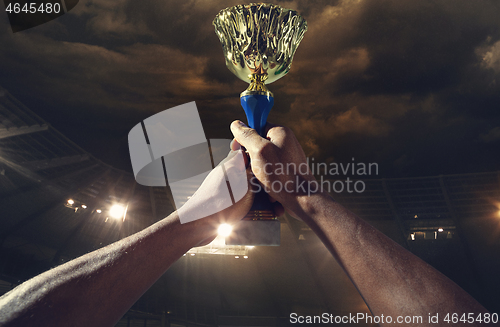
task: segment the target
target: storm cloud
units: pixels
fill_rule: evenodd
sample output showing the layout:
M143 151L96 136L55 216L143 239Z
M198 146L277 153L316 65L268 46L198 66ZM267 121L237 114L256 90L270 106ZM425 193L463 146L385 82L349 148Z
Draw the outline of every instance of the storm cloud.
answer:
M279 5L297 10L307 19L309 28L295 56L291 71L287 76L269 86L275 95L275 105L268 120L292 127L309 156L314 156L317 161L352 161L379 162L381 177L412 176L499 170L500 86L500 5L494 1L439 0L377 1L347 0L342 1L277 1ZM0 70L0 84L54 126L101 160L129 170L126 135L137 122L157 112L185 102L197 101L208 137L231 137L228 126L233 119L245 119L237 97L247 86L226 69L221 48L211 23L220 9L241 3L233 1L169 1L96 0L81 1L72 11L56 20L29 30L12 34L6 15L0 21Z

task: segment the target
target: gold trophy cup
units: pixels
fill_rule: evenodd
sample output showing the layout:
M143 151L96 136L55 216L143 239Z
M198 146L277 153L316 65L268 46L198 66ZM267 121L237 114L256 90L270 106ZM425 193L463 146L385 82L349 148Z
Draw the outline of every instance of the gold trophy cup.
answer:
M266 85L275 81L289 72L294 54L307 29L307 23L296 11L271 4L251 4L235 6L221 10L214 20L215 31L221 42L227 68L242 80L249 83L248 88L240 94L241 104L247 116L248 125L264 137L267 117L274 103L274 94L268 90ZM270 202L265 192L262 188L255 196L254 204L232 235L226 238L226 245L279 245L280 233L280 224L275 215Z

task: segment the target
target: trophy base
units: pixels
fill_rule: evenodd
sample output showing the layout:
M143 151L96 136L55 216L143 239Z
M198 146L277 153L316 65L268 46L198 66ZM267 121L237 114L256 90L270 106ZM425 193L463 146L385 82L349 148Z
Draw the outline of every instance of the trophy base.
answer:
M257 192L252 207L245 217L238 224L234 226L233 233L225 239L226 245L237 245L260 246L280 246L280 223L277 219L266 193L262 189L261 192Z
M276 215L275 215L273 210L269 209L254 209L256 210L251 209L245 216L242 220L248 221L265 220L276 220Z

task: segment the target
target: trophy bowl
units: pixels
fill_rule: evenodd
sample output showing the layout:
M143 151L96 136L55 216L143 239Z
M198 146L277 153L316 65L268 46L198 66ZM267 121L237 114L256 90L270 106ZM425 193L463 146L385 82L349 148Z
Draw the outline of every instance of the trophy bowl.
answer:
M247 5L239 5L221 10L214 20L215 31L221 41L227 68L243 81L252 83L255 76L265 76L264 81L269 84L286 75L290 70L294 54L307 29L307 23L295 10L287 9L271 4L251 4Z

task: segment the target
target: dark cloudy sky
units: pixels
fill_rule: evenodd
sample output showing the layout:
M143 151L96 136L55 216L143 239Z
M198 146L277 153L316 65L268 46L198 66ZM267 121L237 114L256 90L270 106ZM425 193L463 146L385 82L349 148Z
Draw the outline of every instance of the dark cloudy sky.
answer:
M463 0L319 1L275 1L279 5L298 10L308 21L309 29L297 51L290 73L268 87L275 93L275 105L268 120L292 127L309 156L324 162L350 162L353 156L356 161L380 163L379 178L464 173L500 170L500 5L498 1ZM146 117L176 105L196 100L208 138L230 138L228 126L233 119L245 119L237 97L247 86L226 69L220 44L211 23L218 10L241 3L237 1L83 0L68 14L46 24L13 34L9 26L6 14L0 14L0 84L65 135L100 159L119 168L131 171L128 155L127 134L132 127Z

